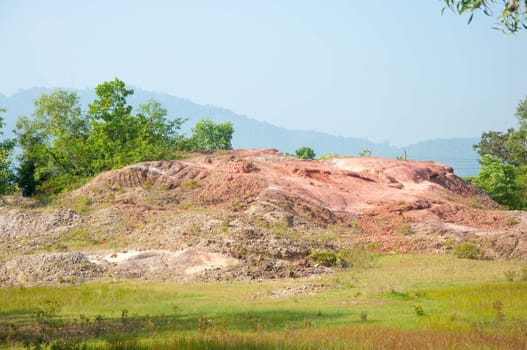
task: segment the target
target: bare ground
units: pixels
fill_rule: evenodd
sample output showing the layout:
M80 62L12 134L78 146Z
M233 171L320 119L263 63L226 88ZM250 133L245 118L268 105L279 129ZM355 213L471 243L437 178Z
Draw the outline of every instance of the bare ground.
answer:
M371 158L338 157L324 161L301 161L271 150L239 150L198 156L180 161L147 162L102 174L81 188L61 197L53 207L45 209L25 209L6 200L0 212L0 285L75 283L101 278L112 279L201 280L280 278L302 277L331 271L307 259L310 253L318 251L337 251L358 246L381 252L448 254L460 242L471 242L483 249L486 259L527 259L527 212L501 210L493 201L476 187L455 176L450 167L435 163Z

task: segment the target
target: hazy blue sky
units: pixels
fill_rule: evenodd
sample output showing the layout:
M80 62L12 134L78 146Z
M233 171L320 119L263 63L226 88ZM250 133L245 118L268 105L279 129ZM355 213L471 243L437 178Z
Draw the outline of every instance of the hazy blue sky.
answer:
M402 145L437 137L479 136L482 130L500 130L515 125L514 110L518 101L527 95L527 31L514 36L507 36L491 28L493 20L480 15L468 26L465 19L449 13L441 14L442 2L438 0L365 1L349 0L307 1L269 0L109 1L0 0L0 93L9 94L35 86L86 88L118 76L129 85L164 92L200 103L221 106L253 118L289 128L318 130L344 136L364 137L376 141Z

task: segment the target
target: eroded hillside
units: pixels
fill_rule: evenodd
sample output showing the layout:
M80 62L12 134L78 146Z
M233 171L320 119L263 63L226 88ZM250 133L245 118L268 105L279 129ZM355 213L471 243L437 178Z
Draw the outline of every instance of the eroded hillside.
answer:
M499 210L496 204L476 187L455 176L449 167L431 162L417 162L364 157L358 158L335 158L323 161L302 161L272 150L239 150L198 156L182 160L142 163L102 174L81 188L62 197L52 209L23 209L6 203L0 210L0 285L53 283L76 283L98 278L168 279L175 280L198 278L204 280L302 277L332 271L308 259L311 252L336 252L360 247L381 252L424 252L436 254L447 254L460 242L470 242L481 247L486 258L527 258L527 213Z

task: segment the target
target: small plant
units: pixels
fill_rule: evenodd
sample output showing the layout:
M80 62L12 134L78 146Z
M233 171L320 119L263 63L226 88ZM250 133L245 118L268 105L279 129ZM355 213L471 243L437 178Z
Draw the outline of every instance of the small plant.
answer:
M414 293L417 298L422 298L426 296L426 292L422 290L416 290L418 291L414 291L416 292Z
M496 300L492 305L495 312L496 320L496 322L500 323L501 322L504 320L503 305L503 304L500 300Z
M420 305L415 305L414 308L414 310L417 316L424 316L425 314L423 307Z
M77 202L72 205L72 209L78 213L88 213L91 205L92 203L91 199L88 197L82 196L77 199Z
M311 319L307 318L305 318L304 321L304 328L311 328L312 324Z
M128 311L127 309L123 309L121 313L121 322L124 324L126 324L128 320Z
M459 258L473 259L477 260L482 258L483 254L480 248L477 246L471 243L462 243L457 246L453 249L453 253Z
M205 332L209 327L212 323L212 321L211 319L207 319L202 315L200 315L200 316L197 323L197 327L201 332Z
M519 224L520 220L516 217L511 216L507 218L505 222L508 226L513 226Z
M504 274L507 281L512 282L516 279L517 275L518 274L514 271L510 270L508 272L507 270Z
M309 255L309 258L315 262L315 263L320 264L327 267L331 267L336 265L337 263L337 256L334 252L328 251L324 251L320 252L314 252Z
M361 322L365 322L367 321L368 313L366 311L362 311L360 314L360 318Z
M199 187L200 185L198 181L194 179L184 182L182 182L179 186L180 189L185 190L191 190Z
M527 265L523 267L520 272L520 280L523 281L527 281Z
M410 235L414 234L414 232L411 227L410 225L403 225L399 227L398 227L396 231L397 234L402 235Z

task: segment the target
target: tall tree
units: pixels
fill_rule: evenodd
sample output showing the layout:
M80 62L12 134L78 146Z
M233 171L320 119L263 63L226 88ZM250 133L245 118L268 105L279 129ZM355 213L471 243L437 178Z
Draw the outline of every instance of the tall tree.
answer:
M514 209L519 209L527 207L527 97L519 102L515 114L518 120L519 129L510 128L506 132L488 131L483 133L480 142L473 146L481 156L480 162L482 165L479 175L473 181L490 194L495 200Z
M18 182L25 196L39 192L48 194L60 192L81 178L92 176L103 170L111 169L142 161L165 159L173 157L180 137L178 131L185 120L180 118L172 120L167 119L167 110L157 102L152 100L141 106L138 113L134 115L131 106L127 104L126 98L134 92L126 88L124 82L117 79L98 85L96 89L97 98L90 104L88 113L82 113L77 95L73 92L58 90L50 94L44 94L35 100L35 110L31 117L20 117L17 122L16 136L22 150L18 171Z
M11 166L12 164L12 155L15 144L14 140L10 139L4 139L0 141L0 194L7 194L13 190L13 178L14 178ZM0 127L1 129L4 125L3 118L0 114ZM0 107L0 113L6 112L6 108ZM0 128L0 135L3 136L3 132Z
M16 129L17 141L22 150L18 172L19 184L24 194L29 195L33 194L37 188L47 181L51 181L53 187L58 190L62 189L60 183L68 183L73 178L91 175L88 164L86 142L89 132L89 124L87 119L82 115L78 97L76 93L63 90L58 90L49 94L43 94L34 101L35 109L32 118L21 117L17 120Z
M186 146L186 150L212 151L219 150L228 150L233 148L231 142L234 129L231 122L215 123L209 119L203 119L198 122L192 130L192 134L189 140L187 140Z
M480 161L482 165L482 167L477 177L473 180L477 185L491 196L495 200L499 203L506 205L511 209L522 209L524 204L523 204L520 185L517 182L517 178L516 169L511 165L502 163L502 161L487 154L482 157Z
M104 82L96 87L97 99L90 104L88 116L91 122L91 131L88 142L92 156L92 169L96 172L124 166L129 164L147 160L165 159L173 155L177 143L180 138L178 131L185 120L181 118L177 118L170 121L167 118L167 110L160 105L157 101L151 100L140 106L140 112L134 115L132 107L126 101L127 97L133 94L133 89L126 89L124 82L116 78L112 81Z

